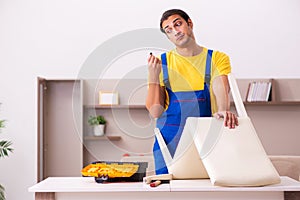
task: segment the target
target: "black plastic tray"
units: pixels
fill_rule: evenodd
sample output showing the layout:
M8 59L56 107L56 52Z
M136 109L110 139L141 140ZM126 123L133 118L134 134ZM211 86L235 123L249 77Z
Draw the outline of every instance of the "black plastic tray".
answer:
M98 183L113 182L139 182L143 181L143 177L147 176L146 175L146 170L148 166L148 162L123 162L105 161L96 161L91 164L103 163L107 164L116 163L120 165L123 164L135 164L139 165L139 167L136 173L135 173L130 177L116 177L112 178L107 176L103 177L95 177L95 181Z

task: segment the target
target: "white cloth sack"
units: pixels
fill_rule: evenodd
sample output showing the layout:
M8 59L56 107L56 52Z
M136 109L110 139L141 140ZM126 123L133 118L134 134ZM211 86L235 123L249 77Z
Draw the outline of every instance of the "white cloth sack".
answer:
M214 118L187 118L186 131L194 135L194 140L196 147L213 185L224 186L260 186L278 183L280 182L280 178L276 170L267 155L259 139L249 117L243 117L239 119L239 125L234 129L230 129L224 126L222 120L218 120Z
M224 186L260 186L278 183L281 181L278 173L266 153L257 135L254 127L250 119L247 114L240 96L236 81L232 75L229 75L228 78L234 101L238 114L239 125L234 129L230 129L223 124L223 120L218 120L214 118L191 118L187 120L187 126L190 126L190 131L193 135L196 147L213 185Z

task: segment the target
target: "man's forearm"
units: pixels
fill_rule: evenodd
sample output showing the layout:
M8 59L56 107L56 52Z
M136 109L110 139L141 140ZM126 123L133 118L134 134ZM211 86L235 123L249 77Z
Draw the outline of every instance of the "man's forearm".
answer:
M165 95L164 88L159 85L161 84L150 82L149 85L148 92L146 100L146 106L148 110L152 117L157 118L161 115L164 110L164 105Z
M229 85L228 81L227 76L223 75L222 76L216 77L213 82L213 91L216 98L217 108L218 108L218 112L227 111L231 110L230 109L230 105L229 90Z

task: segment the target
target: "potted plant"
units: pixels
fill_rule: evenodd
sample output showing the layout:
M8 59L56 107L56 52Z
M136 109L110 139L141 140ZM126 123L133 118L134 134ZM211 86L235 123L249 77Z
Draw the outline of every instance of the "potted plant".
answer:
M104 131L106 122L106 120L103 116L99 115L95 115L97 116L90 116L88 120L88 123L92 126L93 126L94 131L94 135L96 136L100 136L104 135Z
M14 150L10 147L12 143L12 142L4 140L0 140L0 159L4 157L8 156L8 153L13 151ZM5 191L3 186L0 183L0 200L5 200L5 198L4 191ZM5 120L0 120L0 132L1 134L1 129L5 127L4 122L5 124Z

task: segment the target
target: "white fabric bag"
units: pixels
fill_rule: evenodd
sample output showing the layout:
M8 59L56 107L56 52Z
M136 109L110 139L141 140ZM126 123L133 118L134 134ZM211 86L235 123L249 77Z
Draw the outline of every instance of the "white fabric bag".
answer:
M260 186L278 183L281 181L278 173L266 153L257 135L253 125L245 110L236 82L236 81L232 75L228 75L228 78L232 94L238 115L239 125L234 130L224 126L223 121L213 118L189 118L186 123L190 132L193 136L196 147L213 185L224 186Z

